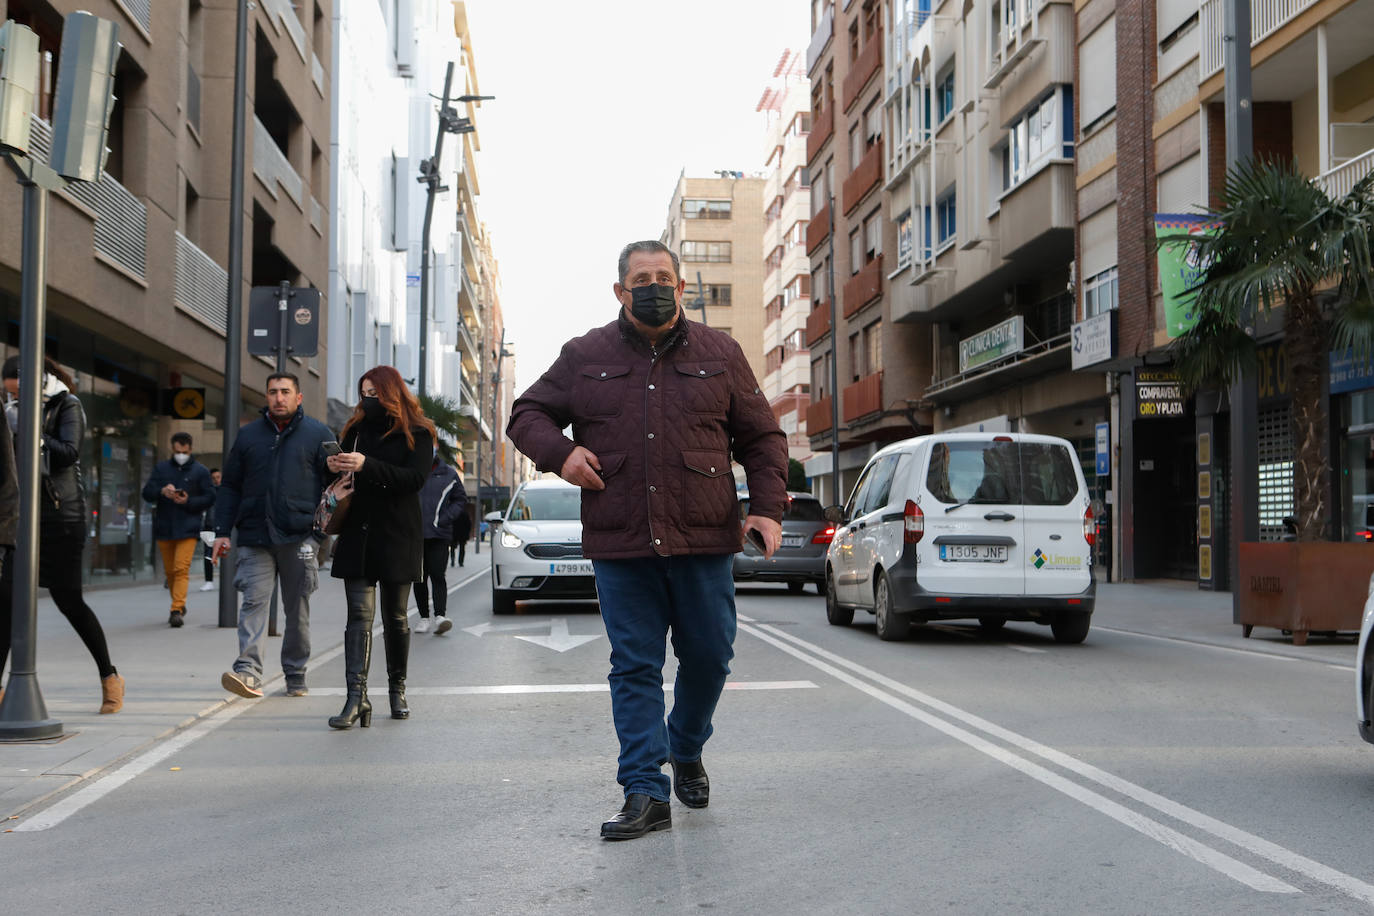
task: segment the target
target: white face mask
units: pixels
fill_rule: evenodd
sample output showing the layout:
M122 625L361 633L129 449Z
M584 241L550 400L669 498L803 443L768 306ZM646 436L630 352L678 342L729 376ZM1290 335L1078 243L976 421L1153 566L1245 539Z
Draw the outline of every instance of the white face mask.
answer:
M190 460L191 456L189 453L174 453L172 457L175 462L179 465L185 465Z

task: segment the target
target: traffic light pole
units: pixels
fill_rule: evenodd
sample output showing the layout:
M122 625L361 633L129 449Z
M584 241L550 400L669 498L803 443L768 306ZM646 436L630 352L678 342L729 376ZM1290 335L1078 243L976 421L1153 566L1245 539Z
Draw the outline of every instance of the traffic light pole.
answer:
M14 563L12 602L12 649L11 672L0 708L0 740L27 741L60 737L64 730L61 722L49 717L37 679L36 666L37 590L39 586L40 437L46 308L46 248L47 192L67 185L51 168L22 156L6 156L23 186L23 216L19 411L20 427L16 456L19 497L19 521L10 562Z

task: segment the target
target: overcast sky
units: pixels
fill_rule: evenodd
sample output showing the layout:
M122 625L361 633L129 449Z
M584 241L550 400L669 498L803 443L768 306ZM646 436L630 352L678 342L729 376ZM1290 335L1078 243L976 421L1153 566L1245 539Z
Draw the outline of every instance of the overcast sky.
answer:
M807 0L695 0L685 3L656 0L596 0L583 4L560 0L466 0L480 91L498 97L479 111L478 212L492 234L502 276L502 302L508 342L517 354L517 392L528 386L552 363L564 341L613 319L618 307L611 292L619 250L627 241L660 237L677 177L685 167L689 176L710 176L717 168L750 172L763 167L764 122L755 107L784 48L805 50L810 28Z

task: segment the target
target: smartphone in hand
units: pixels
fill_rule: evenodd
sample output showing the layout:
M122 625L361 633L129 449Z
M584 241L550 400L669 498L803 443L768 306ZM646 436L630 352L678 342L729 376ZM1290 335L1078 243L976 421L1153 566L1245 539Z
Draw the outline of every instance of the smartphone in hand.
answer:
M767 553L765 541L761 532L756 529L749 529L748 534L749 539L760 553Z
M341 447L337 441L330 441L323 444L321 447L326 457L331 457L341 453Z

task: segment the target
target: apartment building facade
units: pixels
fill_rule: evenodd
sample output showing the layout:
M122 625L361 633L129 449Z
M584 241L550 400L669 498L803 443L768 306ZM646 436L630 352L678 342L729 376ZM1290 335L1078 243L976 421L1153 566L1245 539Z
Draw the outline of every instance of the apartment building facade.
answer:
M931 324L904 319L897 297L902 273L898 223L892 219L893 189L887 170L887 86L889 6L881 0L815 1L812 7L813 35L806 54L811 96L811 123L806 154L811 184L811 210L806 243L811 272L811 304L805 335L811 363L811 402L805 418L813 455L804 465L818 496L827 503L844 502L866 460L883 444L932 429L932 412L920 399L932 376ZM838 448L839 488L834 487L833 455Z
M715 178L680 176L670 199L665 228L660 240L679 255L682 277L688 284L682 301L688 317L730 334L741 346L757 379L765 376L763 337L764 313L762 306L766 253L763 248L765 179L731 170L722 170Z
M806 144L811 121L809 90L803 54L788 48L782 54L755 109L765 115L765 168L767 175L763 196L765 269L762 300L764 311L762 388L788 440L790 458L803 462L812 456L806 429L806 411L810 401L810 357L806 339L806 322L811 310L811 274L806 244L811 211L809 177L806 167Z
M47 156L55 67L64 16L81 8L118 24L121 40L106 172L98 181L51 195L48 226L48 351L74 374L88 418L88 437L81 454L94 532L84 556L85 578L98 584L151 578L152 513L138 492L176 430L192 434L200 461L220 464L228 282L229 202L236 4L189 1L153 4L98 0L10 0L0 3L0 18L12 19L36 31L46 62L33 116L34 155ZM243 289L278 284L324 288L327 282L332 1L263 0L252 8L249 21ZM6 323L5 356L15 353L20 329L21 199L17 183L0 181L0 208L15 216L0 225L0 315ZM308 411L322 413L327 342L322 331L320 355L290 363L301 379ZM241 406L245 419L259 409L272 360L244 355ZM176 399L184 388L196 394Z
M1229 589L1236 536L1230 523L1233 470L1229 399L1211 391L1186 399L1176 392L1169 362L1170 336L1155 247L1156 226L1188 225L1218 194L1225 181L1224 18L1221 0L1095 0L1077 7L1078 71L1082 75L1077 129L1078 265L1076 332L1091 347L1079 360L1081 373L1105 375L1113 394L1111 450L1119 565L1124 578L1171 577L1196 580L1202 588ZM1252 35L1254 155L1290 160L1332 194L1341 195L1374 168L1374 62L1367 37L1374 33L1374 1L1252 3ZM1281 316L1257 326L1261 367L1252 381L1259 408L1255 436L1260 539L1277 540L1293 507L1291 398ZM1331 353L1330 374L1331 462L1336 540L1362 540L1374 487L1369 463L1374 376Z

